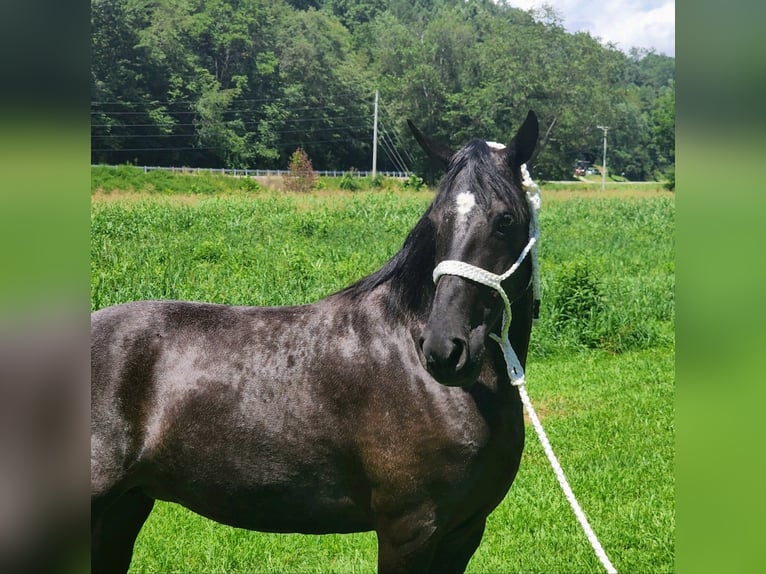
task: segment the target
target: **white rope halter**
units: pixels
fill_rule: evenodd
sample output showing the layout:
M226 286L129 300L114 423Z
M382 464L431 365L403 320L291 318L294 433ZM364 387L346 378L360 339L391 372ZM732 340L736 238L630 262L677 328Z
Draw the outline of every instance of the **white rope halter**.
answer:
M498 292L502 299L505 307L500 338L494 334L490 336L499 343L503 350L508 367L509 375L513 384L519 386L525 383L523 368L510 344L508 333L511 321L511 303L500 283L515 273L530 252L532 257L532 282L534 294L535 310L539 309L540 291L538 252L536 245L539 235L538 215L541 205L541 196L539 187L531 178L524 163L521 168L523 179L522 184L531 213L529 228L529 240L514 263L505 273L498 275L465 262L453 260L444 260L437 265L433 272L433 279L436 284L442 275L453 275L466 278L492 288Z
M534 318L536 319L541 295L537 246L539 235L539 227L538 214L541 207L541 196L539 186L531 179L525 163L521 168L523 179L522 185L531 210L528 242L514 263L505 273L498 275L464 262L453 260L445 260L438 264L433 272L433 279L436 284L442 275L452 275L465 278L495 289L501 297L505 307L500 337L494 334L489 335L501 346L511 383L518 388L520 396L561 487L599 560L609 574L617 574L617 571L611 563L576 499L526 391L526 381L523 367L511 345L508 334L511 321L511 302L500 284L517 270L525 258L531 253L532 265L532 282L534 293Z

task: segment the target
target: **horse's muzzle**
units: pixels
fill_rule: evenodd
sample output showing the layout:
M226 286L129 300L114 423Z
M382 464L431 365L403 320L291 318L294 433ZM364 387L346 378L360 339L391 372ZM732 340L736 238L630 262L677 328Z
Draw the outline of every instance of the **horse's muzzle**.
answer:
M470 345L464 337L449 337L441 336L427 332L420 339L420 345L425 367L432 376L440 383L446 386L468 386L474 383L479 373L478 363L472 355Z

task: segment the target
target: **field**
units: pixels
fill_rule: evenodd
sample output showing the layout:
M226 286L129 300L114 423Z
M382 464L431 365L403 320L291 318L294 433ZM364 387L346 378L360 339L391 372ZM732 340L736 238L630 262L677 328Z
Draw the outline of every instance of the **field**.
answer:
M543 189L541 258L544 294L541 318L533 333L528 370L529 392L575 492L611 560L619 572L668 572L674 569L674 204L673 195L655 190L602 194ZM373 271L395 252L432 197L429 192L322 192L305 195L280 194L262 190L187 195L96 192L92 204L92 309L135 299L163 298L201 300L235 304L278 305L311 302ZM131 572L375 572L376 548L374 534L315 536L258 534L217 525L172 504L158 502L137 543ZM602 571L561 492L530 425L521 470L506 499L490 517L484 540L470 564L468 572L595 572Z

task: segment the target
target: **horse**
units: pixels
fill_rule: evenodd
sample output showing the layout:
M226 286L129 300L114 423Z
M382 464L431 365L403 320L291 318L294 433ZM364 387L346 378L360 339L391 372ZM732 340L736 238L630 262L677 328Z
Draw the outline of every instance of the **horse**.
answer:
M378 271L313 304L278 307L231 306L199 302L165 301L130 302L95 311L91 317L91 560L92 572L127 572L135 541L156 500L171 501L222 524L264 532L318 534L375 531L378 544L378 572L463 572L483 537L487 517L504 498L517 474L524 445L524 422L518 389L511 384L500 348L487 340L499 332L504 306L497 292L466 278L444 274L435 285L432 272L442 260L461 260L499 274L520 257L529 237L530 209L522 188L521 167L531 157L538 139L538 121L532 110L507 145L475 139L457 151L429 137L408 121L415 138L428 156L447 168L433 200L395 255ZM529 257L501 284L512 305L509 339L523 366L526 361L532 322L531 262Z

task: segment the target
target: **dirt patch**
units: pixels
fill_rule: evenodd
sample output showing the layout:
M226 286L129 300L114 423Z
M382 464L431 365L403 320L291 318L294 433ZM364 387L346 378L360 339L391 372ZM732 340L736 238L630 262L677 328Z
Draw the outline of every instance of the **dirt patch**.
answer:
M532 404L539 419L543 422L550 417L557 418L561 418L565 416L564 405L559 401L546 401L544 402L533 402ZM532 423L531 419L529 418L525 408L524 413L524 420L526 425L531 425Z

